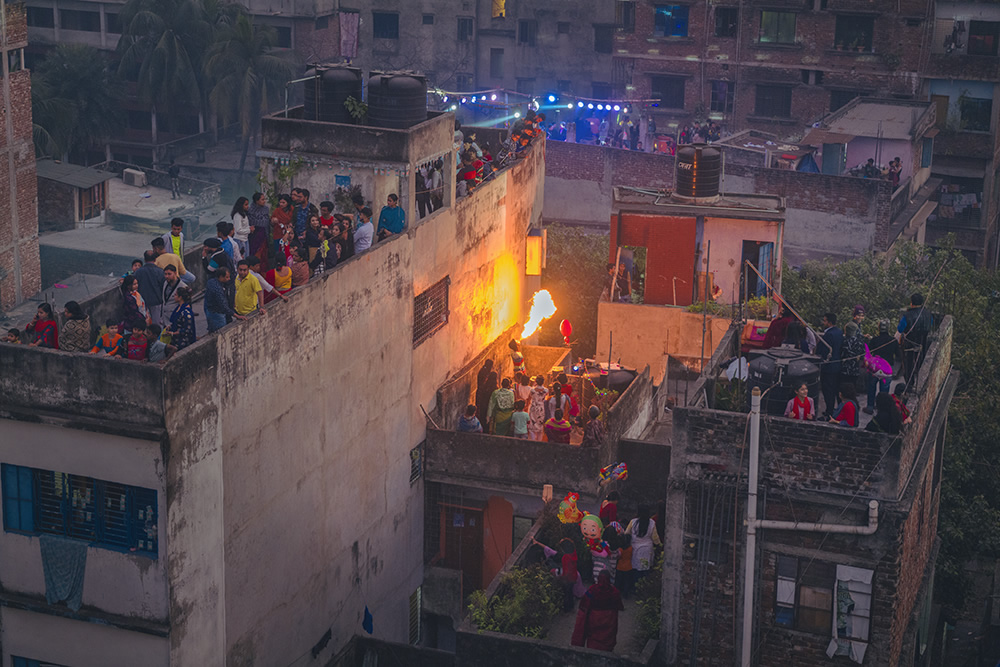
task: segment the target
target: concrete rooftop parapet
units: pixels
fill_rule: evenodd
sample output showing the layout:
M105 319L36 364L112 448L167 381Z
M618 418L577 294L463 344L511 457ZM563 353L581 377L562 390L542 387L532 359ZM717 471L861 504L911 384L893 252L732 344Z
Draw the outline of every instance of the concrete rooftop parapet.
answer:
M263 118L261 122L261 151L287 152L328 156L350 160L415 164L451 150L454 139L454 115L450 113L428 112L428 120L407 129L395 129L307 120L302 117L302 106L290 109L287 119L283 111Z
M425 475L429 481L501 490L540 496L544 484L553 484L555 495L562 497L567 491L577 491L590 498L598 498L597 472L601 467L599 449L484 434L441 430L428 428L425 446Z

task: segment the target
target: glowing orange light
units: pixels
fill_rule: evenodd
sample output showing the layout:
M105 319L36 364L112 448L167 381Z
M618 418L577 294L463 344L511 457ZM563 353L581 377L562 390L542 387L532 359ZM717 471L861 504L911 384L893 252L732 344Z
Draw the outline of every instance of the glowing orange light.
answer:
M529 320L524 326L521 336L522 339L527 337L534 333L543 321L553 316L557 309L548 290L541 290L533 294Z

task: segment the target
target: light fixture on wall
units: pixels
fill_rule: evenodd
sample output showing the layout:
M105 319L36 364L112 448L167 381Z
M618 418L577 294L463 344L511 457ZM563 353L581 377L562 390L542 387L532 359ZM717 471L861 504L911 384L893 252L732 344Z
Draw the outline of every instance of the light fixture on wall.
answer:
M545 264L546 238L545 230L531 229L526 238L525 274L529 276L540 276Z

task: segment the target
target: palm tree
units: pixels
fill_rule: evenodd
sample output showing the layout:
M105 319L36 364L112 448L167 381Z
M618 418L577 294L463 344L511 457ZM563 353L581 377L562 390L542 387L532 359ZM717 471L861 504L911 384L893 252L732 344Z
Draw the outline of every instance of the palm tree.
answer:
M34 70L32 86L32 110L36 151L39 155L57 155L69 160L70 155L95 146L104 146L120 127L123 120L120 105L121 84L112 73L103 55L96 48L75 44L61 44Z
M121 11L122 35L118 43L119 73L124 77L137 81L139 94L154 107L176 112L193 104L201 107L204 100L203 60L214 40L215 30L207 16L205 6L201 0L127 0Z
M214 82L209 98L212 107L225 122L238 122L241 128L242 146L240 173L244 170L251 137L263 114L268 111L269 103L276 101L286 82L293 78L295 67L288 52L280 51L272 52L276 39L275 31L271 27L255 26L246 13L239 16L230 28L225 29L210 51L206 64L206 72Z

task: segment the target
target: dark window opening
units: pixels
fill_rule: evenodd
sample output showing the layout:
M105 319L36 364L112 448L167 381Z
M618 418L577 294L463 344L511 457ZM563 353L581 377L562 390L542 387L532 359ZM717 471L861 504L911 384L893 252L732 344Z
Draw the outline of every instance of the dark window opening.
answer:
M558 92L563 93L572 93L572 81L568 80L557 80L557 86Z
M739 9L735 7L717 7L715 10L715 37L732 38L737 37L739 25Z
M821 85L823 81L824 73L818 70L804 70L806 69L800 71L803 84L816 85Z
M472 85L473 78L471 73L456 73L455 77L456 79L456 87L459 92L473 90L473 83Z
M470 17L458 17L457 22L458 41L472 41L474 34L474 20Z
M663 108L684 109L685 85L685 78L673 76L653 76L651 84L651 96L655 99L659 100L658 105Z
M275 46L279 48L292 48L292 31L291 27L282 27L280 26L275 28L276 35Z
M794 44L796 36L796 14L792 12L762 11L759 39L760 43L789 44Z
M416 347L429 338L448 323L449 313L449 292L450 278L446 277L414 298L414 309L413 346Z
M569 34L571 25L569 22L557 22L557 32L560 34Z
M52 8L34 7L28 6L26 12L26 22L29 27L50 28L54 28L54 12Z
M314 22L314 30L317 31L324 30L328 29L329 25L329 17L324 16L322 17L317 17Z
M756 85L755 115L763 117L782 118L791 118L791 88L782 86Z
M120 18L118 13L106 12L105 11L106 33L122 34Z
M1000 42L1000 22L974 21L970 22L967 50L968 55L987 56L998 56L998 42Z
M838 50L858 52L871 52L873 48L874 17L866 16L838 15L836 19L835 38L834 36L835 46Z
M854 98L864 96L864 93L857 91L833 90L830 93L830 112L835 111L841 108L853 100Z
M422 14L422 25L434 25L434 14Z
M963 97L959 99L961 116L960 123L960 129L967 131L990 132L992 109L992 100L967 97Z
M518 78L516 82L516 92L529 96L534 95L535 78Z
M654 28L654 36L661 37L688 37L688 25L689 7L685 5L657 5L655 9Z
M594 99L601 100L606 100L612 98L612 86L610 83L600 82L592 82L592 95Z
M497 78L502 79L504 76L504 50L501 48L490 48L490 74L492 78Z
M522 45L531 46L535 46L537 37L537 21L531 20L519 20L518 39L518 43Z
M710 108L712 112L727 113L732 113L733 110L735 87L733 83L726 81L711 81L711 97Z
M60 12L60 27L64 29L91 32L101 32L100 17L99 12L61 9Z
M150 112L146 111L129 110L127 113L127 124L129 128L134 130L151 131L152 129L152 118Z
M633 33L635 29L636 2L633 0L618 0L616 3L616 26L619 31L629 33Z
M375 39L399 39L399 16L397 13L381 12L373 12L373 35Z
M611 54L613 50L613 26L594 26L594 51L600 53Z

